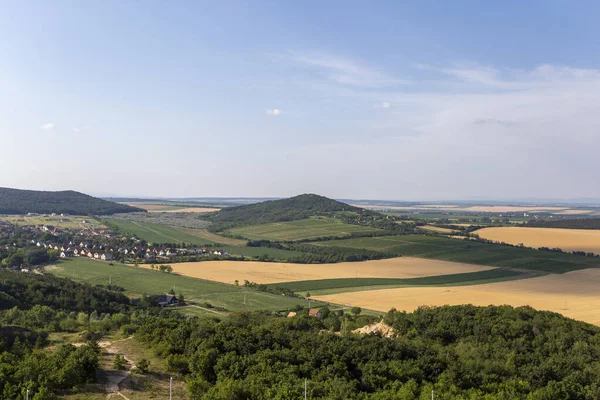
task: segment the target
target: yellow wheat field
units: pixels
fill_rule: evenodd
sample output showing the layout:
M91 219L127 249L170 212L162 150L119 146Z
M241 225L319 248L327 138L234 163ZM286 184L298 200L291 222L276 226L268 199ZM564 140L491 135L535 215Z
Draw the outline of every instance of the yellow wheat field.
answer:
M174 272L186 276L233 284L236 279L242 282L246 280L253 282L265 284L283 282L343 278L363 278L367 277L386 278L411 278L473 272L487 270L494 267L475 266L467 264L407 257L400 257L391 259L329 264L301 264L279 263L232 261L212 261L181 263L170 264Z
M481 306L494 305L531 306L540 310L550 310L578 320L600 325L600 298L598 294L600 286L600 269L592 269L575 271L560 275L549 275L535 278L470 286L452 287L421 287L373 290L317 296L313 297L326 302L350 305L374 310L387 311L393 307L399 310L412 311L420 306L434 306L468 304Z
M420 226L417 228L421 229L426 230L443 233L447 233L450 234L456 232L456 231L451 229L440 227L429 225L423 225L425 226Z
M485 228L475 231L481 238L513 244L518 244L523 243L524 246L537 248L541 247L560 248L567 251L571 251L576 250L596 253L600 253L600 230L586 230L546 228L510 227L493 227L489 228Z

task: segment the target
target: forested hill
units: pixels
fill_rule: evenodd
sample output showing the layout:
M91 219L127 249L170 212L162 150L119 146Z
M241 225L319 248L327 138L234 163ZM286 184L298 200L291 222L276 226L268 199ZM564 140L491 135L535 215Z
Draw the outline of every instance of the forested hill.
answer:
M255 224L288 221L303 219L312 216L320 216L342 211L354 212L364 215L376 215L377 213L353 206L325 197L314 194L303 194L291 198L268 201L247 205L226 208L206 217L212 221L219 223L250 224Z
M100 199L74 191L43 191L23 190L7 188L0 188L0 214L24 214L32 212L39 213L66 213L76 215L106 215L118 213L137 212L143 212L144 210L137 208Z
M568 218L570 219L548 220L539 220L541 221L533 220L528 222L526 226L533 227L555 228L570 229L600 229L600 218Z

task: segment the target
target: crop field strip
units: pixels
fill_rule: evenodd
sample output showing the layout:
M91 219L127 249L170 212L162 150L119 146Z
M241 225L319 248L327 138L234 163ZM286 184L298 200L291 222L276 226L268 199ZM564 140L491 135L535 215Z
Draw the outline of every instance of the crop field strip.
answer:
M309 291L313 294L325 294L343 292L368 290L378 288L385 286L389 288L398 287L423 286L461 286L473 284L489 283L508 280L521 279L532 276L532 274L526 272L508 269L498 268L482 271L474 272L411 278L345 278L301 281L273 283L266 286L273 288L284 287L298 293L304 293Z
M600 254L600 230L588 229L570 229L554 228L532 227L491 227L477 230L473 232L482 238L490 240L515 244L523 243L525 246L537 248L541 247L558 248L567 251L579 251L592 252L596 254Z
M276 263L253 261L237 261L231 260L176 263L172 264L173 272L186 276L231 284L236 280L241 282L245 280L263 284L312 280L333 280L341 278L386 278L405 279L477 272L493 269L493 267L488 267L409 257L401 257L391 259L373 260L358 262L345 262L330 264L306 264Z
M201 245L212 244L215 242L206 238L203 238L180 231L173 227L162 225L133 221L120 220L115 219L107 220L109 224L117 227L122 232L134 235L138 238L154 243L189 243L201 246Z
M356 225L346 224L332 218L310 218L300 220L247 226L230 229L228 232L235 235L239 235L252 240L282 240L286 241L310 239L321 237L334 236L347 236L356 232L375 232L379 229Z
M536 309L553 311L568 317L594 324L600 325L600 298L597 291L600 286L600 268L590 268L569 272L561 275L553 274L507 282L498 282L487 284L464 286L428 287L411 287L345 292L320 295L311 293L311 297L327 302L333 302L338 304L351 305L384 312L392 307L409 312L421 306L432 306L470 304L481 306L494 305L530 306Z
M562 273L574 270L600 266L600 259L588 257L557 253L545 252L531 249L506 246L470 241L419 235L407 235L405 236L386 236L338 240L313 243L322 246L334 246L358 248L387 252L391 252L401 255L498 267L506 267L557 273Z
M109 281L113 284L125 288L127 294L135 297L144 294L164 294L173 289L179 294L183 294L188 301L200 303L208 302L215 306L220 306L232 311L277 310L287 310L298 304L306 305L304 300L261 292L251 291L244 288L217 282L164 273L117 263L112 264L85 259L72 259L60 263L53 267L47 269L48 272L59 276L94 285L99 284L107 285ZM246 305L242 304L246 290Z

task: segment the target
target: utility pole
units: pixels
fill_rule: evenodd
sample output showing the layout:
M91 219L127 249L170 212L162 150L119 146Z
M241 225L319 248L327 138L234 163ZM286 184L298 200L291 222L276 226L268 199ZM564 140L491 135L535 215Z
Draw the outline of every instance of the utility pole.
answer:
M243 304L246 305L246 292L244 292L244 299Z
M27 389L26 394L26 400L29 400L29 393L30 389Z
M307 400L307 380L305 377L304 393L304 400Z
M172 383L173 379L171 376L170 379L169 391L170 391L169 399L172 400Z
M434 400L434 390L432 390L431 399Z

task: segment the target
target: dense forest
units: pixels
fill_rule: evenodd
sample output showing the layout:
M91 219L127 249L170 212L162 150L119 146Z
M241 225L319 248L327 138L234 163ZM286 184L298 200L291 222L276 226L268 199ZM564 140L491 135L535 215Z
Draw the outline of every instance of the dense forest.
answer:
M569 219L546 220L531 220L526 223L526 226L531 227L557 228L568 229L600 229L600 218L567 218Z
M202 217L213 222L212 230L222 229L236 225L248 225L297 220L307 218L311 216L322 216L331 215L332 213L344 211L356 213L363 215L380 215L380 214L333 200L325 197L314 194L303 194L294 197L278 200L267 201L253 204L226 208L214 213Z
M58 192L24 190L5 188L0 188L0 214L50 213L80 215L106 215L118 213L139 212L144 212L145 210L96 198L85 194L73 191L56 191Z
M433 308L423 308L409 314L392 310L383 318L396 332L396 338L383 338L376 335L333 334L330 330L343 326L346 315L330 312L321 320L303 315L287 319L255 314L240 314L223 321L152 318L145 320L137 332L137 338L150 346L163 358L171 372L185 375L191 399L302 399L305 378L308 382L309 399L429 399L433 389L437 399L598 399L600 393L600 328L565 318L553 313L536 311L530 308L458 306Z

